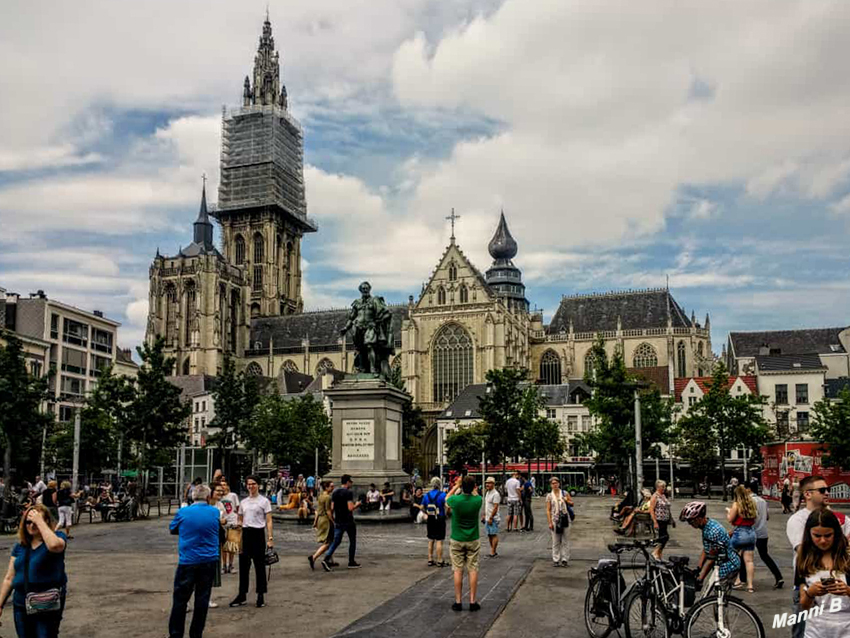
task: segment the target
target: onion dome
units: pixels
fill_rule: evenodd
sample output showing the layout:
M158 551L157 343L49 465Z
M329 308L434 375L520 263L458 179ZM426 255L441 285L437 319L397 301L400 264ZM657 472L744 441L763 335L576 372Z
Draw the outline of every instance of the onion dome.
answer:
M494 260L509 260L516 256L518 249L517 243L511 235L507 225L503 211L502 211L499 224L493 237L488 245L488 249L491 256Z

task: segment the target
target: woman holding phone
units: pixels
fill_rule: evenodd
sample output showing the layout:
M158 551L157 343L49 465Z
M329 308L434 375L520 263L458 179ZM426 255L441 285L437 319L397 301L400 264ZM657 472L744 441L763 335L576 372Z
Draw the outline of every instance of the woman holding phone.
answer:
M798 585L800 589L800 610L809 610L816 606L821 608L821 612L810 616L806 622L805 638L837 638L850 635L850 587L847 582L850 571L850 555L848 551L848 544L836 515L825 507L812 512L808 518L802 543L799 548L796 565Z

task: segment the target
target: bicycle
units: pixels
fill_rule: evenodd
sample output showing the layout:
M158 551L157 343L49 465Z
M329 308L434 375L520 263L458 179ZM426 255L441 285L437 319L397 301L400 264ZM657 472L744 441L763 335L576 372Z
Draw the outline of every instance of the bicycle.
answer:
M608 545L608 549L617 557L613 559L607 558L599 560L596 567L591 568L588 573L588 587L584 607L585 626L591 638L605 638L613 631L617 631L623 626L625 619L626 602L632 594L642 589L646 573L646 566L650 556L645 548L655 545L658 541L651 540ZM641 565L633 564L625 568L621 561L621 555L626 551L641 551L646 561ZM644 575L637 578L627 588L623 574L624 569L644 570Z
M711 573L703 584L699 596L694 595L694 604L685 612L689 599L687 588L687 576L695 578L695 573L687 569L687 557L678 557L669 561L651 559L647 567L647 577L642 588L633 592L628 601L625 615L627 638L667 637L672 633L683 635L687 638L765 638L766 634L762 623L756 612L743 601L727 594L731 587L731 579L721 579L719 563L726 559L726 553L724 549L716 555Z

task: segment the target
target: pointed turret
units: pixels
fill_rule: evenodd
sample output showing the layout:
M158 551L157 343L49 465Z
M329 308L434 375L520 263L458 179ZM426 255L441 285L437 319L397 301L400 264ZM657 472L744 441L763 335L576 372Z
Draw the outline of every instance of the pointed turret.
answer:
M253 84L253 90L250 97L250 104L259 105L278 105L285 96L285 91L281 93L279 55L276 50L270 21L267 15L263 25L262 34L259 39L258 51L255 57ZM243 102L246 95L243 90Z
M512 236L508 228L503 210L502 209L499 223L495 233L488 245L488 249L490 254L494 260L509 260L514 258L518 251L518 247L517 243Z
M521 271L513 264L512 259L518 253L518 245L509 231L503 210L495 233L488 245L488 250L494 261L486 273L486 281L490 288L498 295L504 298L509 308L528 313L529 303L525 296L525 287L522 281Z
M194 243L203 248L208 250L213 248L213 226L209 219L206 200L205 185L206 178L202 187L202 196L197 220L194 223Z
M710 331L710 317L709 313L706 313L706 316L704 326L705 329Z

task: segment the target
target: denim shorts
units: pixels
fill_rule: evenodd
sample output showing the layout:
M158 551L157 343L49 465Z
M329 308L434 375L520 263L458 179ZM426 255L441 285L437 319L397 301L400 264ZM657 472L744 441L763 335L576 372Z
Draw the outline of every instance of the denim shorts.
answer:
M485 520L485 531L488 536L493 536L498 535L499 529L500 518L497 516L493 517L493 521L492 525Z
M751 551L755 550L756 540L756 536L752 527L744 526L740 526L735 528L731 537L731 544L734 549L740 551Z

